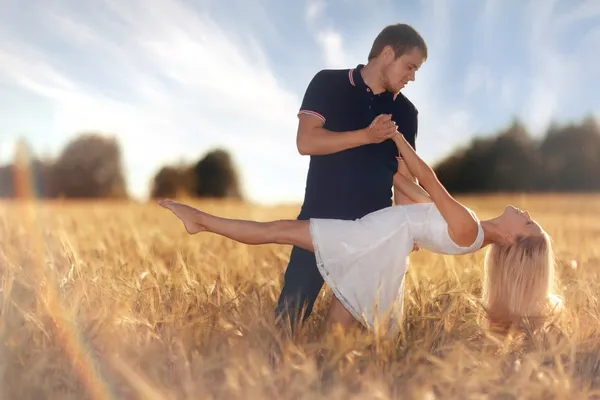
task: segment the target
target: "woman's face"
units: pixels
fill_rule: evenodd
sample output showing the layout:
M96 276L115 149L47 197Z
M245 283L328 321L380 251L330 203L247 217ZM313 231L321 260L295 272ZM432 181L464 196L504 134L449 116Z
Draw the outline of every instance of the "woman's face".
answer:
M509 204L505 209L498 222L504 236L510 241L514 240L518 236L524 236L541 235L543 232L541 226L531 219L528 212L519 209Z

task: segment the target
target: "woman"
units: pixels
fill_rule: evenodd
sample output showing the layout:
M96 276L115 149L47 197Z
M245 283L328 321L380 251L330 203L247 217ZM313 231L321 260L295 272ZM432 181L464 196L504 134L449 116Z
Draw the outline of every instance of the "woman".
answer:
M318 267L325 281L335 294L328 316L328 324L337 322L346 327L358 320L369 329L385 329L389 335L396 332L402 316L404 279L410 253L415 242L422 248L439 254L457 255L475 252L488 245L492 245L486 261L486 277L483 300L492 322L501 322L524 316L544 314L550 297L554 274L554 264L549 237L527 213L509 205L500 216L481 222L472 211L454 199L438 180L434 172L416 153L400 133L393 138L401 155L404 173L396 176L396 184L400 191L413 200L415 204L388 207L353 221L331 219L287 220L260 222L220 218L171 200L158 201L160 205L168 209L182 220L188 233L212 232L246 244L255 245L272 243L294 245L315 253ZM417 178L425 190L411 180L412 175Z

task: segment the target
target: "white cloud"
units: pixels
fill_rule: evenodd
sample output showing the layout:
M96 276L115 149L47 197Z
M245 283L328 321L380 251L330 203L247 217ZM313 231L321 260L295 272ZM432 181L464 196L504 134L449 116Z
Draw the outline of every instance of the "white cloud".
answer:
M320 0L308 0L307 4L308 2L306 13L306 19L308 23L312 23L317 20L323 15L324 11L325 5L324 1Z
M486 0L483 5L483 9L474 25L475 28L474 35L479 44L478 51L478 57L472 61L467 68L465 82L465 96L470 96L478 91L482 91L485 95L492 95L494 91L498 90L498 81L502 78L493 76L492 72L491 57L495 52L496 47L493 42L496 18L500 12L500 4L498 0Z
M403 92L414 104L419 112L419 124L417 144L417 151L424 160L433 164L450 151L469 134L479 128L475 117L466 105L459 101L448 103L441 98L441 90L449 76L448 69L448 60L451 55L453 27L450 17L451 8L448 1L422 0L423 13L418 22L413 25L425 39L428 49L428 58L417 73L415 81L410 83ZM472 72L469 90L476 90L481 84L486 85L486 77L485 68L475 68Z
M25 43L13 42L5 42L0 49L0 71L3 73L0 78L8 83L15 83L27 89L49 97L62 97L66 96L76 88L75 84L48 65L42 54L29 47Z
M491 93L494 88L494 80L490 68L487 66L482 64L472 63L469 68L466 74L465 85L465 96L470 96L479 90L482 90L486 93Z
M585 0L575 7L574 7L568 12L561 14L557 19L557 26L562 26L569 25L582 22L586 20L595 18L600 17L600 3L595 0Z
M496 17L500 10L500 7L502 3L501 0L486 0L485 2L483 11L481 17L478 22L479 22L479 28L483 30L484 42L484 49L494 50L489 47L490 44L493 33L493 29L495 25Z
M177 0L161 0L148 7L141 1L121 2L106 0L107 11L125 23L122 31L112 32L113 27L91 14L78 14L72 9L53 9L48 14L64 39L77 46L82 58L93 57L102 76L110 76L110 86L118 85L118 94L109 95L99 89L103 82L84 82L71 75L50 55L23 43L13 46L4 41L0 45L0 77L21 87L52 100L55 110L54 121L57 129L64 133L63 143L70 135L83 130L95 130L117 134L122 144L131 189L138 197L146 194L149 181L160 165L178 160L182 156L193 162L210 147L223 146L229 149L238 165L251 198L267 202L301 197L304 186L304 175L307 159L298 154L295 147L296 114L299 103L298 97L282 87L271 71L264 53L249 32L244 43L234 42L208 15L199 13ZM284 192L267 191L274 179L283 164L287 167L289 185Z
M312 32L314 39L320 47L324 63L325 68L341 69L349 67L350 58L344 46L342 35L339 30L333 27L333 24L325 12L326 3L322 0L308 0L306 10L306 20L309 28Z
M452 8L450 4L450 0L424 0L425 6L425 15L431 19L431 26L433 26L433 31L429 41L433 43L434 48L437 47L439 52L445 52L449 50L449 43L452 39L451 30L452 21L450 16L451 14Z
M325 58L327 68L349 68L348 58L343 48L343 40L340 33L330 29L317 32L317 37Z
M600 66L599 58L591 52L584 51L585 56L578 54L585 40L590 37L591 31L584 35L575 37L566 46L564 39L572 35L571 28L600 12L600 7L597 3L587 2L574 5L566 12L557 8L561 5L556 1L522 3L519 8L509 7L497 0L486 0L476 26L476 43L477 54L467 68L464 89L465 97L479 92L487 96L495 102L495 109L505 110L512 114L518 114L530 130L535 134L543 134L553 119L560 119L578 92L593 75L593 66ZM514 28L518 34L510 36L518 42L514 44L514 53L499 54L500 50L494 41L507 40L503 32L505 28L499 23L510 24L514 23L512 16L515 13L524 16L525 25ZM527 58L515 59L522 50ZM595 47L590 43L589 48Z
M559 24L560 15L555 10L557 0L531 3L529 10L531 17L529 44L528 49L530 56L530 77L529 95L525 104L525 112L524 119L532 132L539 134L544 133L552 120L559 117L563 103L577 86L582 78L582 74L578 72L583 66L578 59L570 57L557 46L558 38L568 29L568 24ZM570 23L576 22L577 18L570 17ZM576 13L571 15L580 15Z

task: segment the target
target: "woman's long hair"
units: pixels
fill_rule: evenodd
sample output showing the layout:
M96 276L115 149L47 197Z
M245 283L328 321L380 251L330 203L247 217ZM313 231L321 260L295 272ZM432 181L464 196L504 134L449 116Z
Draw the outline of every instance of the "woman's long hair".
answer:
M524 316L536 325L544 320L548 313L556 303L552 304L556 297L553 292L555 288L555 264L551 241L549 236L544 232L538 236L528 236L518 237L515 243L510 245L493 244L488 248L485 258L484 276L482 297L483 304L487 312L487 325L503 330L515 325L519 325Z

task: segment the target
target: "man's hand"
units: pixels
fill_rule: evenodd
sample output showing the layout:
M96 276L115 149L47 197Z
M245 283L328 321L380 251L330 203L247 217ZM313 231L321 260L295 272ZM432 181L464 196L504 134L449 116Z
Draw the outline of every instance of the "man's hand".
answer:
M395 122L391 118L391 114L380 114L374 119L366 130L366 134L370 143L380 143L384 141L393 137L397 132L397 126Z

